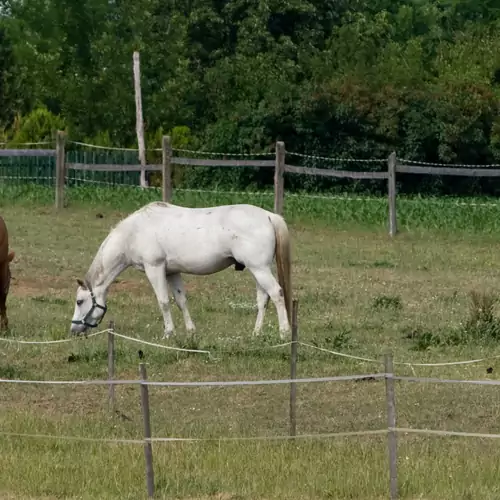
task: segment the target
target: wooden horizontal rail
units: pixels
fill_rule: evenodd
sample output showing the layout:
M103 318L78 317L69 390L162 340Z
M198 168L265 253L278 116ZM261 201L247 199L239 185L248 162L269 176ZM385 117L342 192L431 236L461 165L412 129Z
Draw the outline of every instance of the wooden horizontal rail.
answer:
M27 156L31 157L44 156L44 157L51 156L56 157L56 150L50 149L0 149L0 157L12 157L12 156L16 157Z
M310 175L341 178L362 179L388 179L388 172L366 172L348 171L329 169L323 169L285 165L284 168L285 172Z
M500 169L480 168L465 168L421 166L397 165L396 169L396 173L422 174L429 175L445 175L456 176L479 177L500 177Z
M227 160L223 159L199 159L180 157L171 157L171 163L179 165L204 166L215 166L238 167L275 167L275 160L239 160L231 159Z
M72 170L94 171L111 172L128 172L141 171L141 164L96 164L74 163L67 163L65 168ZM151 171L161 170L161 165L156 165L150 164L146 166L146 170Z
M275 167L275 160L224 160L202 159L197 159L178 157L171 157L171 164L194 166L210 166L233 167ZM142 170L140 164L97 164L75 163L67 163L67 168L73 170L98 171L105 171L112 172L121 171L123 172L138 171ZM146 171L162 171L162 165L160 164L146 164Z

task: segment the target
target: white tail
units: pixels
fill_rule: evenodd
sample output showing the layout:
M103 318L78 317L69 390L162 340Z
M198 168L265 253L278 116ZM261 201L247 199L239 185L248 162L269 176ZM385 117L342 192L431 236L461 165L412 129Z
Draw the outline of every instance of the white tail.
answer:
M288 320L291 325L292 319L292 300L291 277L291 251L289 231L286 222L280 215L274 214L270 217L275 231L276 241L276 247L275 252L279 285L283 291Z

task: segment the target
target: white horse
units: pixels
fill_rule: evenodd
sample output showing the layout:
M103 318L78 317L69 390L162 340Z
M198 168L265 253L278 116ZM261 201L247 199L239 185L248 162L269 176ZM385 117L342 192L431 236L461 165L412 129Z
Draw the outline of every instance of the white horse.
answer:
M195 327L189 313L181 273L208 275L222 270L234 264L236 270L249 269L257 282L257 300L258 312L253 334L258 334L261 330L269 296L276 307L281 338L285 338L290 331L291 315L291 273L290 240L287 225L281 216L252 205L242 204L203 208L187 208L161 202L153 202L132 213L113 228L102 243L83 281L79 279L71 332L79 334L99 325L106 312L106 300L109 287L123 270L131 266L145 272L154 290L164 318L164 338L168 338L175 330L169 305L169 287L183 315L187 332L195 332ZM276 255L278 282L272 274L271 266Z

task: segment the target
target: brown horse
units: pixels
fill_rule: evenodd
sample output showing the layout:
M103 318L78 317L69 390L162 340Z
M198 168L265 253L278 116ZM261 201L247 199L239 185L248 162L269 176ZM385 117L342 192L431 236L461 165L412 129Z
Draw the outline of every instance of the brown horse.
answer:
M9 253L8 242L8 231L5 222L0 215L0 330L8 328L8 320L6 312L6 301L9 290L11 277L10 268L10 263L13 259L15 255L14 251Z

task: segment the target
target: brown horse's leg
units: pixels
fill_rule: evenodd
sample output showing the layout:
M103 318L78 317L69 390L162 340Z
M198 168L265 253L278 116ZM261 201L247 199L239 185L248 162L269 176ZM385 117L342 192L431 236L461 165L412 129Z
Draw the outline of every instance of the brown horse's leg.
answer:
M0 294L0 330L3 330L8 328L8 320L6 312L6 302L7 296L3 294Z

